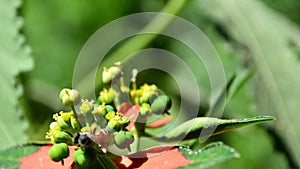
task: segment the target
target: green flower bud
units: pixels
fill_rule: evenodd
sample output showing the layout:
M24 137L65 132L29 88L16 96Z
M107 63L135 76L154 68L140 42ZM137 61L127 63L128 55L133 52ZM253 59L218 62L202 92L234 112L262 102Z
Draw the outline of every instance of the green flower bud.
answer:
M61 129L57 122L51 122L49 126L50 130L54 131L58 131L61 130Z
M167 110L171 107L171 101L169 97L165 95L160 95L162 96L159 96L155 99L151 105L151 111L156 114L160 114Z
M57 113L54 117L54 118L56 121L59 127L63 130L65 130L69 132L69 133L73 133L73 132L77 131L78 128L74 128L75 126L73 125L71 120L73 119L73 121L75 120L76 122L76 119L75 119L73 111L67 112L63 112L61 111L58 116Z
M112 74L113 78L121 72L121 70L119 66L114 66L110 67L108 71Z
M73 142L72 137L67 133L63 131L57 131L55 132L54 132L52 136L52 140L50 140L54 143L63 143L70 144L70 146Z
M61 127L59 128L67 130L70 128L70 124L69 121L65 121L60 115L57 120L57 124Z
M59 95L62 102L65 106L70 107L79 103L80 101L80 95L78 91L73 89L72 90L70 89L65 88L63 89L62 89Z
M97 155L94 149L90 148L86 148L82 147L75 151L74 155L73 156L74 162L80 167L86 167L93 164L93 161L94 163L97 157Z
M113 66L108 69L106 68L105 67L102 73L102 79L103 83L107 83L111 82L112 79L118 75L121 71L120 67L118 66Z
M65 143L57 143L59 144L54 144L50 149L48 153L49 156L53 161L57 162L63 160L63 159L68 157L69 155L69 149L67 144Z
M113 112L114 111L114 107L110 105L106 105L106 111L109 112Z
M111 88L109 90L105 89L104 90L100 92L100 94L98 98L98 103L101 104L103 103L108 104L112 102L113 100L113 92Z
M104 69L102 73L102 79L103 83L108 83L112 80L113 76L112 75L110 71L109 73L109 69L105 68Z

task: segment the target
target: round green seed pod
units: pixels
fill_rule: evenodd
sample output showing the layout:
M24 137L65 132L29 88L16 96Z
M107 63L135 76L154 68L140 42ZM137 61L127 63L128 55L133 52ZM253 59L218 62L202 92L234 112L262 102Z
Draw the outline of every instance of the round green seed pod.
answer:
M132 132L127 132L125 133L127 140L127 142L129 145L133 143L134 141L134 137Z
M69 149L67 144L65 143L57 143L59 144L54 144L50 149L48 153L49 156L53 161L57 162L63 160L63 159L68 157L69 155Z
M73 156L74 161L77 165L81 167L85 167L92 164L96 159L97 157L96 151L95 153L94 149L90 148L78 148L80 149L76 150Z
M134 139L133 134L131 132L127 131L121 131L115 135L115 142L116 146L120 148L120 149L124 149L128 147L132 142L133 144Z
M156 114L160 114L169 109L170 109L171 105L171 100L168 96L164 95L160 95L162 96L159 96L155 99L151 105L151 111Z
M127 138L125 132L126 131L121 131L115 135L115 142L116 146L122 149L126 148L127 146L126 141L127 143Z

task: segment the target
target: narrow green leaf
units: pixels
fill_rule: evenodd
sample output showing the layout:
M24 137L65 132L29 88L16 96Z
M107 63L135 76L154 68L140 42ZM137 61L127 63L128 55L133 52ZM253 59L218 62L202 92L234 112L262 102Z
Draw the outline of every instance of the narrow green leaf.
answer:
M212 143L197 151L194 151L188 148L179 148L179 149L187 159L194 161L194 162L186 166L180 167L178 168L181 169L191 169L195 168L196 169L200 169L207 168L214 165L218 163L220 163L233 158L239 158L240 156L238 152L234 149L226 145L225 145L221 142L214 142L216 143Z
M254 69L248 69L242 71L238 74L233 74L227 82L226 86L223 89L220 94L213 103L213 104L209 110L209 111L206 116L213 117L218 117L223 111L222 106L223 108L223 104L227 104L232 98L240 89L250 78L254 75L255 71Z
M299 42L300 33L299 26L292 22L282 14L270 8L261 1L246 0L242 1L234 0L223 1L219 0L210 0L203 3L205 9L208 15L224 27L232 38L247 47L249 52L249 56L253 58L257 69L256 88L255 93L258 110L274 115L278 120L274 126L277 132L285 143L293 158L294 162L300 168L300 148L299 144L300 136L298 133L300 129L299 123L300 117L299 111L300 107L299 101L300 95L300 80L299 76L300 68L299 56L298 52L300 47Z
M27 123L23 116L22 107L18 101L19 97L23 94L22 87L20 81L17 77L20 73L32 69L33 65L32 59L30 55L30 50L28 46L24 45L24 37L18 33L22 25L22 18L17 17L17 8L21 5L21 0L0 0L0 23L1 27L0 36L0 56L1 60L0 65L0 112L0 149L4 149L20 143L24 143L27 139L25 132L25 130L28 124Z
M244 70L237 74L237 75L234 79L231 85L227 87L226 103L228 103L232 98L242 87L255 73L255 69L253 67L252 69L248 69Z
M214 118L210 117L201 117L195 118L185 122L168 132L164 134L163 138L164 138L171 141L186 138L196 138L200 136L202 137L206 137L212 135L218 134L235 129L240 127L261 123L261 122L274 120L276 118L274 118L270 116L257 116L257 117L241 119L233 119L231 120Z

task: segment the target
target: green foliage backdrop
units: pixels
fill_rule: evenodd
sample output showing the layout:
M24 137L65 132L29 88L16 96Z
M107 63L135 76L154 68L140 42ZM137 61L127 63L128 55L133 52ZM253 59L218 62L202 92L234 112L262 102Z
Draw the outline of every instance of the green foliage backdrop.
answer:
M212 167L213 168L240 168L249 169L264 168L268 169L300 168L300 145L299 147L300 136L297 132L299 128L300 79L298 75L300 71L300 35L299 28L300 20L298 0L262 0L189 0L181 9L177 15L191 22L201 29L209 38L219 54L225 69L225 74L228 79L235 73L240 73L252 68L256 70L255 74L229 102L224 114L225 118L240 118L259 115L271 115L277 118L276 122L265 125L254 126L217 136L210 140L220 140L234 148L240 153L241 157ZM43 140L51 118L51 114L58 111L62 108L57 96L60 89L64 87L71 87L73 68L77 57L86 40L100 27L120 17L133 13L151 11L160 11L168 1L157 0L131 1L103 0L99 1L95 0L78 1L64 0L43 1L35 0L0 0L0 60L0 149L4 149L29 140ZM165 49L175 53L190 66L197 77L202 100L208 100L210 89L209 79L202 63L197 60L196 56L183 45L169 38L159 36L145 47L155 47ZM175 99L177 93L169 84L171 79L158 80L146 74L140 81L158 82L162 89L168 89ZM201 108L208 109L208 103L202 102ZM191 36L190 32L186 32L187 36ZM164 77L163 73L156 77ZM177 70L179 75L182 70ZM27 43L31 48L31 54Z

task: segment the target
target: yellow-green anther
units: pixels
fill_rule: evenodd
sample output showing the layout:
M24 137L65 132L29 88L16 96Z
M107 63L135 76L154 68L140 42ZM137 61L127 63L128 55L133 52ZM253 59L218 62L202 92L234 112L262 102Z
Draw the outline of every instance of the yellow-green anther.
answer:
M101 104L103 103L108 104L112 102L113 100L113 92L111 88L109 90L105 89L101 91L98 99L98 103Z
M68 112L64 112L62 111L58 114L60 114L60 116L64 121L69 122L71 117L74 116L74 115L73 111Z
M63 88L65 89L62 89L59 95L62 102L65 106L70 107L76 105L80 102L80 95L78 91L74 89L70 90L72 89Z
M140 108L140 111L141 115L145 116L146 114L147 116L150 112L150 105L147 103L143 103Z
M126 125L125 128L129 123L130 121L128 117L123 117L125 116L121 117L118 121L119 124L122 125Z
M98 115L98 114L103 116L104 118L107 113L105 103L100 104L102 105L96 106L95 106L93 111L92 112L93 115Z
M115 112L111 111L112 112L108 112L105 117L107 120L111 120L115 115Z
M72 127L74 131L79 132L81 127L81 126L78 121L73 115L70 120L71 124Z
M112 129L116 130L120 127L119 126L118 120L114 119L112 119L108 122L107 127L108 129Z
M86 99L83 100L82 98L81 103L82 103L79 109L81 110L81 113L85 114L93 109L93 101L89 101Z

